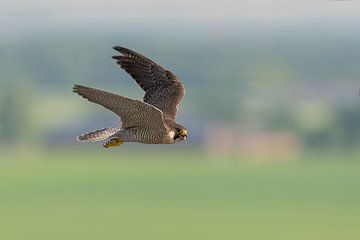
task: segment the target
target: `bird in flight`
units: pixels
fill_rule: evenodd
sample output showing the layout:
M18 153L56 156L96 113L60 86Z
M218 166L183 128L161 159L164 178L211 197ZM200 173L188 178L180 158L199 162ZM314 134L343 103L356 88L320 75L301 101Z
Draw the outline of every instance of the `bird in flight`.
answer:
M185 93L185 88L179 79L172 73L148 58L136 52L126 48L117 46L112 48L121 54L113 57L117 62L138 84L145 92L143 101L133 99L100 90L79 85L74 85L73 91L91 102L96 103L108 109L118 115L122 123L122 126L106 128L87 133L76 138L81 142L92 142L108 140L103 146L106 148L119 146L125 142L138 142L148 144L171 144L187 139L187 129L176 122L176 114L180 103Z

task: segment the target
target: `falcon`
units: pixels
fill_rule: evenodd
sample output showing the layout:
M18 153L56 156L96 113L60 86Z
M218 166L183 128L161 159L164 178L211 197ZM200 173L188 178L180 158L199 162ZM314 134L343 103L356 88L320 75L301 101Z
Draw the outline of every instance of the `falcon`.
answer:
M106 148L118 146L126 142L136 142L148 144L171 144L187 139L188 132L186 128L176 122L176 115L180 103L185 93L185 89L182 83L173 73L146 57L136 52L126 48L116 46L112 48L121 54L112 57L137 83L145 92L143 101L137 100L85 86L78 85L74 85L73 92L94 103L101 105L119 116L121 122L121 126L106 128L87 133L76 138L81 142L94 142L107 140L103 146Z

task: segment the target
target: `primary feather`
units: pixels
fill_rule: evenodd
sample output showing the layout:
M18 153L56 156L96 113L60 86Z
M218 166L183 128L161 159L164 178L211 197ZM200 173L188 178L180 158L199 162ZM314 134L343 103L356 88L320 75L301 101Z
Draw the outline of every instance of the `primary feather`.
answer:
M114 49L123 55L113 56L113 58L117 60L117 62L127 73L131 75L134 79L145 92L144 101L154 106L163 111L164 119L176 122L176 114L180 103L185 93L185 88L181 82L171 71L167 70L148 58L138 53L123 47L116 46Z

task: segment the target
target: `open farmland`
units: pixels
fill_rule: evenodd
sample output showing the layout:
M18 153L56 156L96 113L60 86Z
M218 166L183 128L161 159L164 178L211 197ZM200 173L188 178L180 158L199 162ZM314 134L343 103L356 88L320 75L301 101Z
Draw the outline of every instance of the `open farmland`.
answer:
M355 156L329 158L321 155L303 157L296 161L284 163L256 163L234 159L221 159L194 152L185 152L174 157L171 152L158 154L124 153L120 150L110 153L97 153L84 155L80 152L67 152L1 154L0 159L0 239L74 240L123 239L293 239L360 239L360 165Z

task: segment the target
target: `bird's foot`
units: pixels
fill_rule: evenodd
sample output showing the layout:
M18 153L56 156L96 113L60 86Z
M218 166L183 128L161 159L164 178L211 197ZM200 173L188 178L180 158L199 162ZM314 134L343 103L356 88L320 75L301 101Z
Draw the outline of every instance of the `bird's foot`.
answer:
M104 144L103 146L106 148L114 147L122 145L124 142L119 139L119 138L113 138L111 139Z

